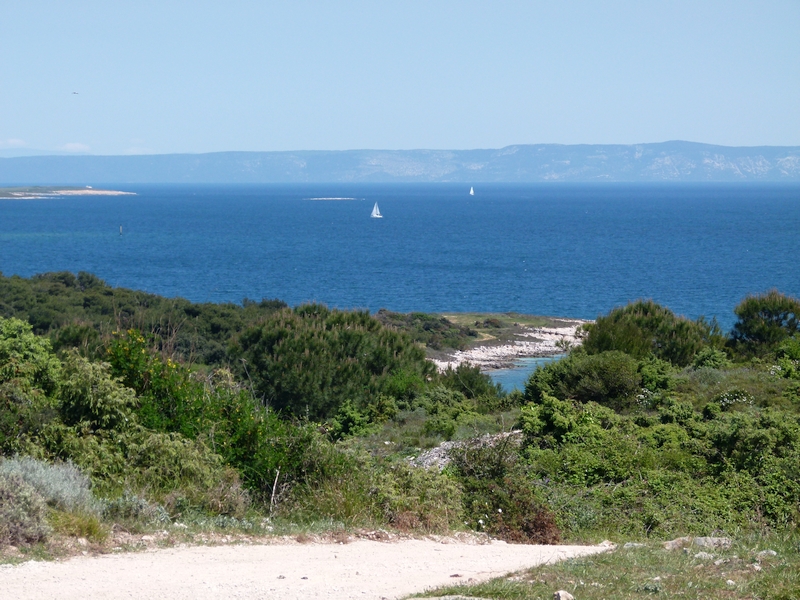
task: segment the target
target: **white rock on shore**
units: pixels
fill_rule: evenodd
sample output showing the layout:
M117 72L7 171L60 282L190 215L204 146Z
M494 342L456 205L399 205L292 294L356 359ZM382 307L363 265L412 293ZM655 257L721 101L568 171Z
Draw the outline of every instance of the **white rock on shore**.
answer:
M485 370L504 368L511 366L514 360L522 358L549 356L563 352L563 346L567 344L572 347L580 344L581 340L577 335L578 328L590 321L580 320L568 320L569 325L564 327L538 328L530 328L520 336L531 340L516 340L513 344L491 345L477 346L465 351L455 351L450 361L433 360L439 370L444 372L448 367L455 368L462 363L468 363Z

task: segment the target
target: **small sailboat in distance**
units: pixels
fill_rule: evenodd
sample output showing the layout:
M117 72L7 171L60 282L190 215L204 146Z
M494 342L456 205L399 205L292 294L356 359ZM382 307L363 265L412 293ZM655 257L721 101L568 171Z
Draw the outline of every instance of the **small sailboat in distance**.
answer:
M469 193L470 196L474 196L474 189L471 185Z
M382 218L378 205L377 201L373 208L371 215L372 218Z

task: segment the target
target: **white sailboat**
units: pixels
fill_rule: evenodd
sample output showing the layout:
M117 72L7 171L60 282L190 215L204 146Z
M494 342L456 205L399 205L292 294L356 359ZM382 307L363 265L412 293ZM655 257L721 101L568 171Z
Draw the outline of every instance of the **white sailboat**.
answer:
M377 201L373 208L371 215L372 218L382 218L378 205Z
M469 195L474 196L474 188L471 186L469 193Z

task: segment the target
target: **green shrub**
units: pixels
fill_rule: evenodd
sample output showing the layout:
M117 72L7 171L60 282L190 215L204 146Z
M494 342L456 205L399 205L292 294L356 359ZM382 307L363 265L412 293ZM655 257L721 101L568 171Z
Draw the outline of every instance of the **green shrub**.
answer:
M719 369L728 367L732 364L725 352L717 348L711 347L706 347L699 351L692 362L692 367L695 369L707 368L714 369Z
M52 464L26 456L19 456L0 460L0 476L8 476L15 475L35 489L44 500L50 505L68 511L79 511L87 513L97 512L98 506L91 490L91 483L88 477L71 463L56 463Z
M249 503L246 492L240 488L238 476L233 470L224 466L220 456L214 453L200 441L189 440L177 434L143 432L127 440L126 448L127 470L126 485L132 489L145 490L148 496L180 511L190 508L198 508L221 514L241 515Z
M22 390L38 389L47 394L52 394L56 389L60 375L60 363L52 352L50 342L33 334L31 326L26 322L13 318L7 319L0 317L0 384L12 383Z
M4 319L0 316L0 454L12 454L23 451L29 440L42 427L57 418L54 396L57 389L61 370L59 361L51 352L49 342L32 334L30 325L17 319Z
M385 309L381 309L375 314L375 318L387 327L407 334L411 339L435 350L440 350L444 348L451 348L459 350L464 350L468 347L470 339L477 337L477 333L470 328L458 325L441 316L416 312L405 314L392 312Z
M127 492L118 497L104 502L102 513L104 520L111 521L136 522L147 525L166 525L171 523L170 515L162 505L150 502L144 498L131 493Z
M193 377L188 368L160 355L153 347L154 340L134 329L116 335L108 346L106 356L112 368L112 374L120 379L121 383L134 391L137 397L136 408L137 419L144 427L162 432L179 432L190 438L195 438L202 429L198 427L204 409L205 391L202 383ZM124 394L117 393L117 402L122 406Z
M382 469L379 475L377 485L377 499L382 511L384 520L400 530L428 533L446 533L462 526L462 498L460 486L455 479L435 469L415 468L403 463L395 463Z
M555 516L536 493L532 484L527 478L524 471L516 468L518 454L511 438L505 437L493 443L479 441L450 451L451 468L457 476L463 489L463 501L466 523L478 531L485 531L508 542L519 543L554 544L560 542L560 532L555 521Z
M763 294L751 295L746 298L733 310L738 318L731 333L732 343L743 352L755 355L762 355L775 349L781 342L800 332L800 300L783 294L773 289Z
M163 503L177 512L196 510L239 515L249 506L249 495L241 486L237 473L225 465L223 459L201 440L190 440L177 433L163 433L150 431L137 426L121 432L57 425L43 431L38 441L47 454L61 460L70 460L90 476L94 486L100 495L113 497L128 489Z
M543 501L555 507L559 525L569 531L618 531L659 537L689 532L699 533L754 524L784 527L797 522L800 503L800 417L776 410L758 410L747 402L736 412L723 412L718 402L707 405L701 415L689 404L666 398L654 418L639 414L624 416L592 403L582 404L546 396L539 403L523 407L520 419L525 438L523 463L528 477L537 480Z
M0 475L0 546L29 544L44 541L51 531L46 522L47 507L44 500L33 487L24 482L18 475Z
M78 512L71 512L56 510L51 512L48 520L55 533L63 535L81 538L85 538L91 542L100 543L104 542L108 537L110 533L108 527L101 522L97 514Z
M375 470L368 455L333 444L320 436L314 436L302 450L302 464L280 477L275 508L278 514L301 524L332 520L352 526L368 526L380 522L380 505L375 492Z
M133 410L137 403L134 391L122 385L111 376L110 365L99 362L91 362L73 352L67 355L65 362L61 390L61 411L65 424L72 425L85 422L92 430L103 429L125 429L134 423Z
M584 402L595 402L613 407L618 410L633 407L642 386L642 377L639 371L639 363L629 355L619 351L610 351L592 355L575 352L564 359L540 367L530 376L525 386L525 400L529 402L539 402L544 395L552 395L562 399L574 399Z
M652 354L677 366L685 366L691 363L694 356L706 345L721 345L724 341L716 322L706 322L703 318L693 321L676 315L668 309L650 300L639 300L626 306L613 309L608 315L598 317L595 323L586 325L587 335L582 346L588 354L596 354L609 351L620 351L640 359Z
M355 407L351 401L346 400L339 408L336 414L331 421L329 431L332 439L337 440L350 436L357 435L365 435L374 430L375 425L366 413L359 410Z
M641 383L643 388L653 393L667 392L673 389L675 385L675 370L669 362L661 360L652 355L639 362L638 371L641 377Z
M494 384L489 376L481 372L479 367L471 365L467 363L459 363L455 369L449 366L439 377L441 384L451 389L459 392L469 399L475 399L481 397L496 397L501 395L502 387L498 384Z
M366 312L341 312L318 305L304 305L291 310L285 309L274 314L261 325L247 330L239 337L242 375L252 378L257 397L272 408L312 420L323 420L333 417L344 402L348 399L361 410L382 393L388 393L388 386L399 383L391 374L401 372L423 378L433 374L434 366L425 359L424 351L403 334L385 328Z
M800 360L800 335L795 335L783 341L778 348L776 353L779 358L785 358L794 361Z

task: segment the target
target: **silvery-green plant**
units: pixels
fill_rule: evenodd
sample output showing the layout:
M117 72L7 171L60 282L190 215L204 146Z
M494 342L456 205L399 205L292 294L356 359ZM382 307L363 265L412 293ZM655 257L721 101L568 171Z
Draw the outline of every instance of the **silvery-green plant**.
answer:
M62 463L50 463L27 456L19 456L0 460L0 476L17 476L37 491L49 505L65 510L92 513L98 512L99 506L91 491L91 483L88 477L70 462Z
M39 493L16 474L0 475L0 549L5 545L15 545L33 543L44 540L51 531L46 522L46 503Z
M165 508L159 504L150 502L139 496L127 492L122 496L116 499L105 501L103 508L103 514L104 518L114 520L118 519L133 520L151 524L165 525L171 523L171 518Z

